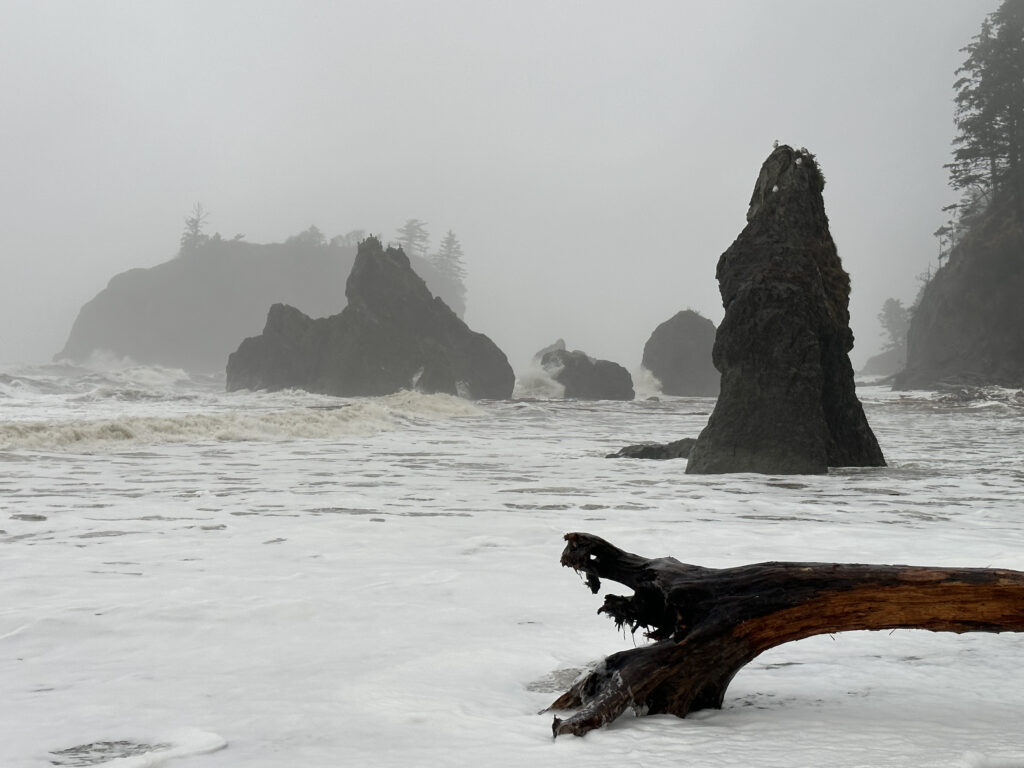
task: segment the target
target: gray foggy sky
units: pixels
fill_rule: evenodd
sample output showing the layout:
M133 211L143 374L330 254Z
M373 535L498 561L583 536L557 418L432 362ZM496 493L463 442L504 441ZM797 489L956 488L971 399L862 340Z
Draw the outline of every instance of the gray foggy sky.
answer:
M952 201L944 169L952 136L952 83L965 46L997 0L796 0L709 2L504 2L445 0L431 2L101 1L0 0L0 158L0 362L45 361L62 347L79 308L121 270L154 265L174 256L184 217L196 200L210 209L209 230L258 242L280 241L314 223L329 236L361 228L390 238L407 217L428 221L435 245L450 227L466 251L469 325L491 336L520 371L531 353L560 336L572 347L635 367L652 329L689 306L720 322L722 311L714 274L717 258L740 232L756 174L776 139L815 152L827 179L825 198L834 238L852 282L856 366L881 346L876 314L887 296L913 300L919 274L935 262L942 205Z

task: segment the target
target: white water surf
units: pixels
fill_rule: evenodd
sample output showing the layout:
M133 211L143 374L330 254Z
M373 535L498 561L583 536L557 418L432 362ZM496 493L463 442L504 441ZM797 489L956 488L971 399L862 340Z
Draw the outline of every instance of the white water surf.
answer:
M55 367L5 370L0 383L0 675L0 766L46 766L75 748L121 743L123 754L92 752L112 765L247 766L650 765L668 763L725 766L1024 766L1019 714L1024 710L1024 637L1011 634L847 633L788 644L759 657L736 677L722 709L685 718L628 716L582 739L550 737L550 715L537 715L582 667L642 639L617 634L577 575L557 565L565 531L588 530L630 551L715 566L780 559L1024 568L1024 409L1004 403L957 405L869 386L859 391L890 466L884 469L838 470L822 477L686 476L683 463L603 459L629 442L696 436L714 404L706 399L584 403L543 400L478 403L416 394L347 402L295 392L225 394L219 382L153 369L95 372Z

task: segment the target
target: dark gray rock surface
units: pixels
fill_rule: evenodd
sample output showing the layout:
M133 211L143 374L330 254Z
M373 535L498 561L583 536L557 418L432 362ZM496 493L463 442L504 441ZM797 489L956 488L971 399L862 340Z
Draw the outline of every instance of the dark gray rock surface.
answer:
M635 396L632 379L627 369L612 361L593 359L580 350L568 351L563 347L545 351L540 361L542 368L556 381L564 387L564 397L569 399L606 400L633 400Z
M693 310L684 310L657 326L646 343L643 352L642 365L659 380L663 394L679 396L717 396L719 389L719 373L713 364L712 355L716 331L713 322Z
M720 258L716 272L725 311L714 345L714 363L723 376L715 408L691 453L686 473L758 472L763 473L824 473L832 466L883 466L884 458L856 395L853 371L848 355L853 345L848 308L850 283L830 234L822 196L824 181L812 154L779 145L763 164L752 196L745 228Z
M314 320L290 306L272 306L262 335L245 339L227 361L227 386L228 390L299 388L314 392L343 396L369 396L390 394L404 389L455 394L474 399L509 399L514 385L514 374L503 352L485 335L472 331L439 299L434 298L401 249L383 247L376 237L362 241L346 286L347 306L338 315Z
M656 443L650 442L626 446L614 453L606 455L606 458L629 458L663 460L688 458L696 441L694 438L684 438L668 443Z

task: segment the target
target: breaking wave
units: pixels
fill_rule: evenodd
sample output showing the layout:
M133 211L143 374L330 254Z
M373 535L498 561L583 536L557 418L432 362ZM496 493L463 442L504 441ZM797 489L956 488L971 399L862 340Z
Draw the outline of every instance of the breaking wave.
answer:
M110 364L102 367L73 365L65 363L19 367L0 372L0 397L31 401L39 398L57 395L77 396L84 402L112 399L130 400L153 399L200 390L223 390L223 377L195 375L180 369L137 365L126 359L120 368Z
M230 407L171 412L165 415L146 413L95 419L70 418L40 421L17 421L0 423L0 449L83 452L124 449L126 445L182 443L270 441L364 437L381 432L445 419L478 416L482 411L476 404L449 395L404 392L385 397L349 399L319 398L312 404L295 407L278 407L273 396L245 395ZM283 399L313 400L284 392Z
M935 412L945 413L968 411L982 411L995 415L1024 416L1024 391L993 386L981 388L950 388L941 391L919 390L903 391L893 390L886 386L863 385L858 387L858 397L866 404L896 407L906 411Z
M652 372L642 366L631 372L635 395L635 400L643 400L662 396L662 383Z
M543 368L538 362L534 361L530 368L517 377L513 393L513 399L562 399L566 388L552 377L552 372Z

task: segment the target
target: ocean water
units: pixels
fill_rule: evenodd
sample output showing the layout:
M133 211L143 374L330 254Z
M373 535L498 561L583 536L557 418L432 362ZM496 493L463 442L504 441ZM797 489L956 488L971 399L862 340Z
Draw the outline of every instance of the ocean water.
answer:
M890 467L834 471L826 476L686 476L685 463L603 459L626 443L698 435L714 401L684 398L593 403L560 401L534 376L519 390L524 399L480 403L407 393L384 398L340 400L298 392L226 394L222 382L160 368L5 367L0 375L0 766L208 767L684 765L711 766L1024 766L1024 636L911 631L842 633L784 645L756 659L736 676L722 709L679 718L627 716L583 738L550 738L551 714L539 714L586 666L643 640L617 631L577 575L557 564L566 531L591 531L632 552L718 567L767 560L807 560L1024 568L1024 403L1010 393L974 402L863 385L859 392Z

